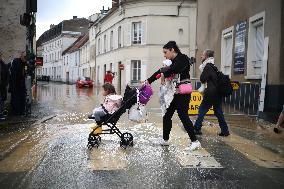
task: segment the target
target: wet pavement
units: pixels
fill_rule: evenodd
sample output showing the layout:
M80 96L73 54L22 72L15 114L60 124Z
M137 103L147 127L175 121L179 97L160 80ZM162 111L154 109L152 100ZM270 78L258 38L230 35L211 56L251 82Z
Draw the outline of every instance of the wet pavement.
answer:
M117 125L122 132L131 132L134 137L134 146L126 149L121 148L119 144L120 140L117 135L103 135L101 145L91 150L87 150L87 140L92 121L87 119L87 115L101 102L102 98L98 88L90 89L78 89L73 85L69 85L53 83L47 84L41 83L38 87L37 100L33 109L33 114L38 115L32 124L18 124L18 129L0 129L0 188L148 188L284 188L284 168L283 135L276 135L266 130L262 130L257 127L250 128L250 123L244 121L240 123L239 119L230 122L232 134L226 138L219 137L215 134L220 130L216 124L216 119L210 117L203 127L203 135L198 137L201 142L203 148L192 153L187 150L189 142L187 134L185 133L177 116L173 117L173 128L171 133L170 146L162 148L159 144L159 140L162 136L162 120L156 93L148 105L148 123L135 123L128 120L126 113L121 117ZM248 125L244 128L238 125Z

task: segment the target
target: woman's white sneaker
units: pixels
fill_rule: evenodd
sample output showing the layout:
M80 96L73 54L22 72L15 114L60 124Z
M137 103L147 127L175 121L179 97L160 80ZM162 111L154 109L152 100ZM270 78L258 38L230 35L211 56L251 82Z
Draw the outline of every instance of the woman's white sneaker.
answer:
M197 149L201 148L201 143L197 140L193 142L192 142L189 148L189 151L193 151Z
M169 141L167 140L161 139L160 141L160 145L163 146L169 146Z

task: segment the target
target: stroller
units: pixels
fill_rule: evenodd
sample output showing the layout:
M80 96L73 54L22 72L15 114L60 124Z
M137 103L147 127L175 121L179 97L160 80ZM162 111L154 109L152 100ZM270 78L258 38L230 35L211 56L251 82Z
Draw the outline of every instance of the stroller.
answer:
M103 117L102 117L101 121L97 121L97 126L92 130L90 134L89 134L87 147L91 150L94 146L98 148L101 142L101 138L100 135L103 134L117 134L120 138L120 146L125 149L126 149L127 146L133 146L133 136L131 133L127 132L123 133L118 129L116 125L119 119L126 111L126 110L131 108L137 101L137 90L136 88L132 88L127 85L125 91L121 107L115 112L112 114L108 114ZM108 129L101 130L103 125L109 126L108 127ZM91 115L87 117L90 119L96 119ZM100 130L99 132L97 131Z

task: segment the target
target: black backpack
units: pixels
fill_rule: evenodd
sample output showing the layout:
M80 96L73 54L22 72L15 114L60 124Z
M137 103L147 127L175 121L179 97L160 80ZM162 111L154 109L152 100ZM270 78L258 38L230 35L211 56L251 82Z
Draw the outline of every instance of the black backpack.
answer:
M232 87L230 79L228 75L226 75L219 71L217 71L217 75L218 83L217 89L219 93L222 97L227 97L231 95L232 95L233 91L233 87Z
M224 74L220 71L218 69L216 66L213 66L213 69L216 71L217 75L217 89L219 94L223 97L227 97L231 95L232 95L233 91L233 88L231 84L231 80L230 80L229 76Z

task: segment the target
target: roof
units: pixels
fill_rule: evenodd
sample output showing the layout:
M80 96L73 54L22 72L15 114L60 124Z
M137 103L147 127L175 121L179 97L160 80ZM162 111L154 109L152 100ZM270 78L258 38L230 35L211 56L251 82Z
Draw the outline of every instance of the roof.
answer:
M62 53L62 55L69 53L71 53L75 51L79 50L79 48L83 46L89 39L89 35L88 33L86 34L81 36L71 45L65 50Z
M73 18L75 19L65 20L64 20L57 25L56 25L43 33L38 39L36 43L37 46L40 46L41 44L51 40L59 36L64 32L62 31L80 32L81 34L81 35L86 33L88 32L89 20L85 18Z

